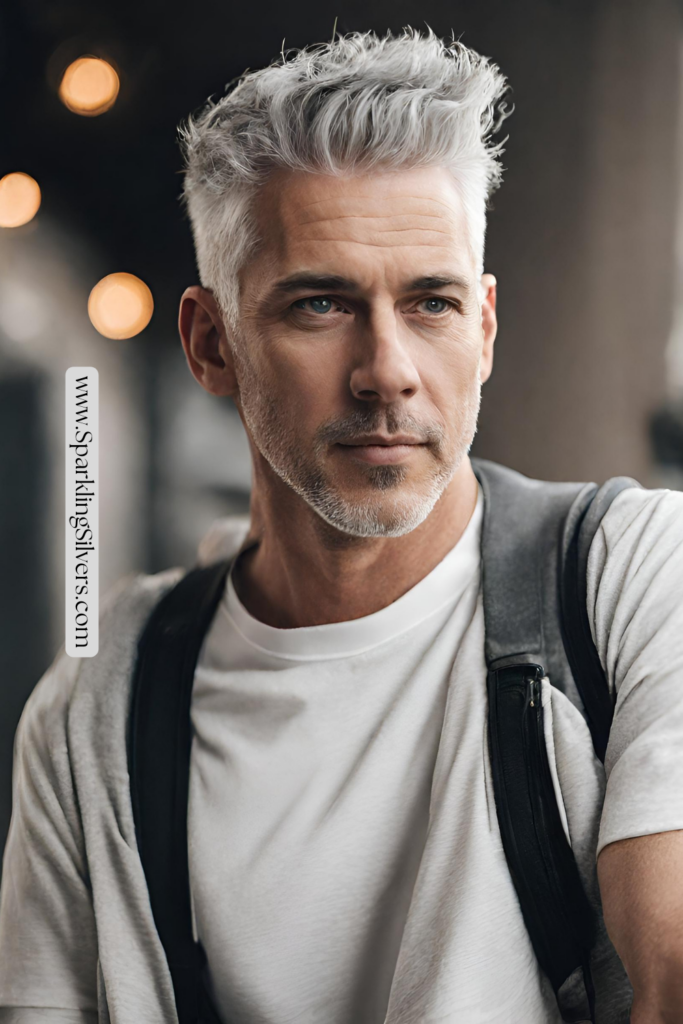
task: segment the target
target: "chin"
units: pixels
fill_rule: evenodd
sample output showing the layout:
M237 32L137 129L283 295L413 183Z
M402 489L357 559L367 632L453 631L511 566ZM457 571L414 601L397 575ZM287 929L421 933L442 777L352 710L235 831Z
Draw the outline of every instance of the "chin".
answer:
M376 495L367 499L349 498L330 492L316 495L314 500L308 500L311 506L324 521L346 535L358 537L399 537L411 532L425 521L445 489L445 485L432 488L428 494L397 496L380 500Z

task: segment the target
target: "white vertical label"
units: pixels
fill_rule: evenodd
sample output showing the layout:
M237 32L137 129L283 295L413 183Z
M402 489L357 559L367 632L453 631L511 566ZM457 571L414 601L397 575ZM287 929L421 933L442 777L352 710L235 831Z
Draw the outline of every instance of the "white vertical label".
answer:
M66 522L65 543L65 651L71 657L92 657L98 653L99 638L99 417L98 371L92 367L70 367L66 372L66 392L65 413L66 435L65 500Z

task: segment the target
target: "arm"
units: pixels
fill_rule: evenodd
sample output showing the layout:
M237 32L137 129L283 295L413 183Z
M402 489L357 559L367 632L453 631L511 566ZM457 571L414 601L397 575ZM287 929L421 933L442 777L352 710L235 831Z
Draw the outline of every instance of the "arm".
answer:
M97 1020L97 939L83 838L70 764L67 724L69 698L80 662L62 655L47 672L28 701L17 732L13 781L13 813L4 859L0 909L0 1024L90 1024Z
M616 706L605 762L607 782L598 843L598 875L607 931L624 964L634 990L632 1024L683 1023L683 755L683 493L633 490L621 493L607 515L590 551L588 612L601 662L616 695Z
M598 872L605 922L609 935L625 966L634 990L631 1024L679 1024L683 1019L683 831L672 831L627 839L612 843L603 849L598 858Z

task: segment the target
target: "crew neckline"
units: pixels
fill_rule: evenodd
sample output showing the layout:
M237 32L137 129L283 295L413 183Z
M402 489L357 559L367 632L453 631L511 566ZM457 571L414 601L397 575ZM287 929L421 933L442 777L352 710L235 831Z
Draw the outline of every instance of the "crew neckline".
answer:
M218 613L226 617L249 645L271 655L296 661L343 657L364 652L390 640L423 622L449 604L456 604L478 571L480 563L480 539L483 514L483 495L480 487L475 509L460 539L431 572L397 600L374 613L357 619L314 626L287 628L273 627L253 617L240 600L234 587L231 570L228 576L225 592Z

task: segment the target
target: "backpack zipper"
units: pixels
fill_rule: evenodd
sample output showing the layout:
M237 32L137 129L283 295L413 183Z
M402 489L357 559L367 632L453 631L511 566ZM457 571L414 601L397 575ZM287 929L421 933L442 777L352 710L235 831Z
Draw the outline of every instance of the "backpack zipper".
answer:
M589 956L595 940L595 915L585 893L576 862L563 827L557 803L545 741L542 699L542 681L547 673L538 662L525 661L489 670L487 681L489 704L489 742L494 791L503 847L522 911L537 959L548 977L560 1002L559 990L577 969L583 967L590 1010L581 1019L594 1020L592 987L590 992Z
M556 802L556 797L549 768L543 721L542 684L537 672L534 676L526 678L527 692L527 700L523 715L525 758L527 766L527 780L531 802L533 820L547 876L556 910L570 933L574 932L571 921L565 915L561 884L552 855L549 839L549 824L546 809L547 801Z

